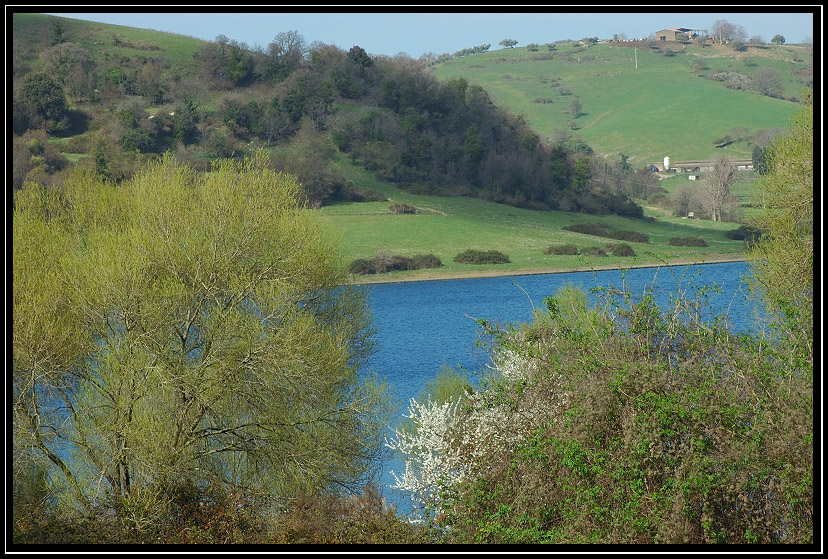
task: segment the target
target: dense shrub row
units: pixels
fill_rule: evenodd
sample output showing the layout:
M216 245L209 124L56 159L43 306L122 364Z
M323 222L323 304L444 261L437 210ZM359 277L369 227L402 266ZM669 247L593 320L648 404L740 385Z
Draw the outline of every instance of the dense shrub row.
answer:
M746 225L740 225L737 229L725 232L724 236L729 239L734 240L743 240L746 244L754 242L760 238L762 234L762 232L754 227Z
M607 256L606 251L610 251L614 256L621 257L633 257L636 255L632 247L626 243L622 243L607 245L606 250L599 247L587 247L580 251L576 244L567 243L569 244L550 245L544 252L544 254L551 255L576 255L580 254L602 256Z
M544 254L551 255L576 255L580 252L576 244L566 243L564 244L550 245L545 251L544 249Z
M13 537L14 544L85 544L116 543L122 545L158 544L424 544L436 542L438 534L430 529L413 525L389 506L373 487L369 486L360 495L340 496L321 494L304 494L292 499L283 506L270 509L252 501L211 489L182 495L164 523L138 528L103 514L97 516L69 517L46 515L15 523Z
M588 223L580 223L562 227L564 230L578 233L585 234L629 242L647 243L650 241L649 236L638 232L622 230L623 231L609 231L600 225Z
M699 237L691 237L674 237L670 238L668 244L671 246L696 247L709 247L708 243L703 239Z
M469 264L502 264L511 262L507 255L495 250L483 251L473 249L469 249L455 256L454 262Z
M371 259L357 259L353 261L349 267L350 274L366 275L391 272L392 271L404 271L421 269L426 268L437 268L443 265L441 260L436 256L432 254L410 256L409 257L397 255L379 255Z

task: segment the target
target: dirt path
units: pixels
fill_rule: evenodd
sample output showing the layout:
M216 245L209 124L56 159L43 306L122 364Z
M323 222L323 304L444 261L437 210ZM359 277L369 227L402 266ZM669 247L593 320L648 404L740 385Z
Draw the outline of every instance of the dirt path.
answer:
M612 111L608 111L603 113L597 117L590 123L582 128L580 130L584 130L594 125L595 124L602 118L611 112Z

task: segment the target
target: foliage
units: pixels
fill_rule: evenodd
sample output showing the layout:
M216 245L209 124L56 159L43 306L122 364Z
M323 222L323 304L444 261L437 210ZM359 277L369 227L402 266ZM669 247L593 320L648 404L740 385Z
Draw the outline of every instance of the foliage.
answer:
M570 243L565 243L563 244L551 245L546 249L544 250L544 254L553 255L578 255L578 249L577 245Z
M725 232L724 236L729 239L746 241L745 242L746 247L751 247L762 235L763 232L751 226L742 224L736 229Z
M349 273L361 275L378 274L386 273L394 271L400 271L415 270L425 268L437 268L443 265L440 259L432 254L420 255L415 255L411 257L396 255L379 254L372 259L357 259L352 262L349 267Z
M757 200L761 212L749 224L763 232L762 237L753 244L749 257L752 267L757 274L751 288L765 300L778 335L800 356L813 355L813 305L814 241L813 237L814 217L813 102L810 97L793 120L787 133L777 138L771 145L768 171L761 180Z
M576 223L578 224L567 225L561 228L564 230L584 234L603 237L608 237L608 231L603 227L599 225L591 223Z
M632 257L636 256L634 249L628 244L624 243L618 243L618 244L607 245L607 251L611 252L613 256L620 257Z
M510 261L508 256L496 250L483 251L475 249L468 249L455 256L454 261L459 263L470 264L502 264L511 262Z
M63 87L55 76L45 73L32 73L23 78L21 98L22 102L29 112L30 116L29 120L39 123L48 130L58 132L66 128L65 118L68 109Z
M371 478L382 441L379 428L388 420L384 385L372 378L359 378L358 371L371 348L369 319L361 290L341 287L346 281L345 269L333 256L337 247L317 216L297 208L298 185L292 176L272 172L263 153L247 160L216 162L210 174L198 174L167 156L116 188L92 173L78 170L58 188L44 189L31 182L16 194L13 218L13 415L15 468L24 468L34 456L50 462L49 493L59 506L91 511L103 508L143 531L175 503L173 485L186 482L200 488L212 484L250 496L265 494L277 497L332 487L357 489Z
M411 484L428 502L424 519L445 529L448 541L458 543L638 543L649 544L744 543L813 543L813 391L813 373L807 368L779 371L785 348L777 348L756 337L729 333L722 318L707 314L707 289L698 287L694 298L677 297L662 311L648 291L638 299L619 289L600 290L598 307L590 308L584 291L566 287L545 302L547 310L537 312L533 323L503 330L484 325L500 375L464 399L467 404L434 406L411 402L425 432L408 447L407 464L413 476L424 467L444 474ZM692 293L685 285L679 293Z
M600 225L592 223L579 223L562 227L563 230L584 234L625 241L643 243L647 243L651 240L648 235L634 231L625 230L609 231L604 227Z
M671 246L700 247L706 247L710 245L701 237L688 236L686 237L671 237L667 243Z
M409 204L399 203L394 203L389 206L389 211L399 214L418 214L419 210L414 206Z

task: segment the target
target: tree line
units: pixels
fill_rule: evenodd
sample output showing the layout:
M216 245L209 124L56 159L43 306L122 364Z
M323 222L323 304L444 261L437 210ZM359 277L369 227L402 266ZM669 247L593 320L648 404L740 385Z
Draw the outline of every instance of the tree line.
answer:
M317 205L352 195L354 186L310 161L331 159L326 137L336 149L380 178L411 190L429 194L474 196L521 207L640 216L642 212L623 191L602 189L593 176L594 156L586 146L542 139L521 119L498 108L483 88L461 79L440 83L424 71L423 63L406 57L372 57L358 45L347 50L319 43L307 44L301 35L294 31L279 33L266 48L253 48L220 35L192 55L198 71L190 76L171 78L164 57L148 57L106 67L96 66L90 53L61 33L58 43L42 52L43 71L28 71L24 60L19 65L14 100L15 149L17 160L14 183L18 188L38 163L26 141L39 131L67 137L72 149L92 156L79 162L114 180L125 180L141 163L173 150L180 159L205 168L211 158L244 156L255 146L279 146L303 137L315 149L286 164L303 168L308 200ZM206 111L202 88L220 94L217 106ZM55 174L63 165L44 167L39 176ZM457 54L462 55L488 50L487 44ZM67 98L82 102L78 108L70 110ZM151 110L162 104L169 110Z

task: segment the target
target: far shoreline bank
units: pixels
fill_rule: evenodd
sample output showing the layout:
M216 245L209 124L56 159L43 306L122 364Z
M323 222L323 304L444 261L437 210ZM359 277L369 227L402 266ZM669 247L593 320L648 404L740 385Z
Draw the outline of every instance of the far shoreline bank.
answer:
M715 257L708 260L699 261L693 260L676 260L668 262L651 262L629 265L630 266L612 265L585 266L570 268L539 268L521 269L504 271L493 268L481 270L470 270L466 272L451 272L442 274L436 272L439 268L426 269L424 273L409 277L393 276L389 274L376 275L354 276L354 281L348 284L353 286L395 283L400 283L488 278L553 274L597 271L686 266L738 262L746 262L745 255L738 257L723 256L719 258Z

